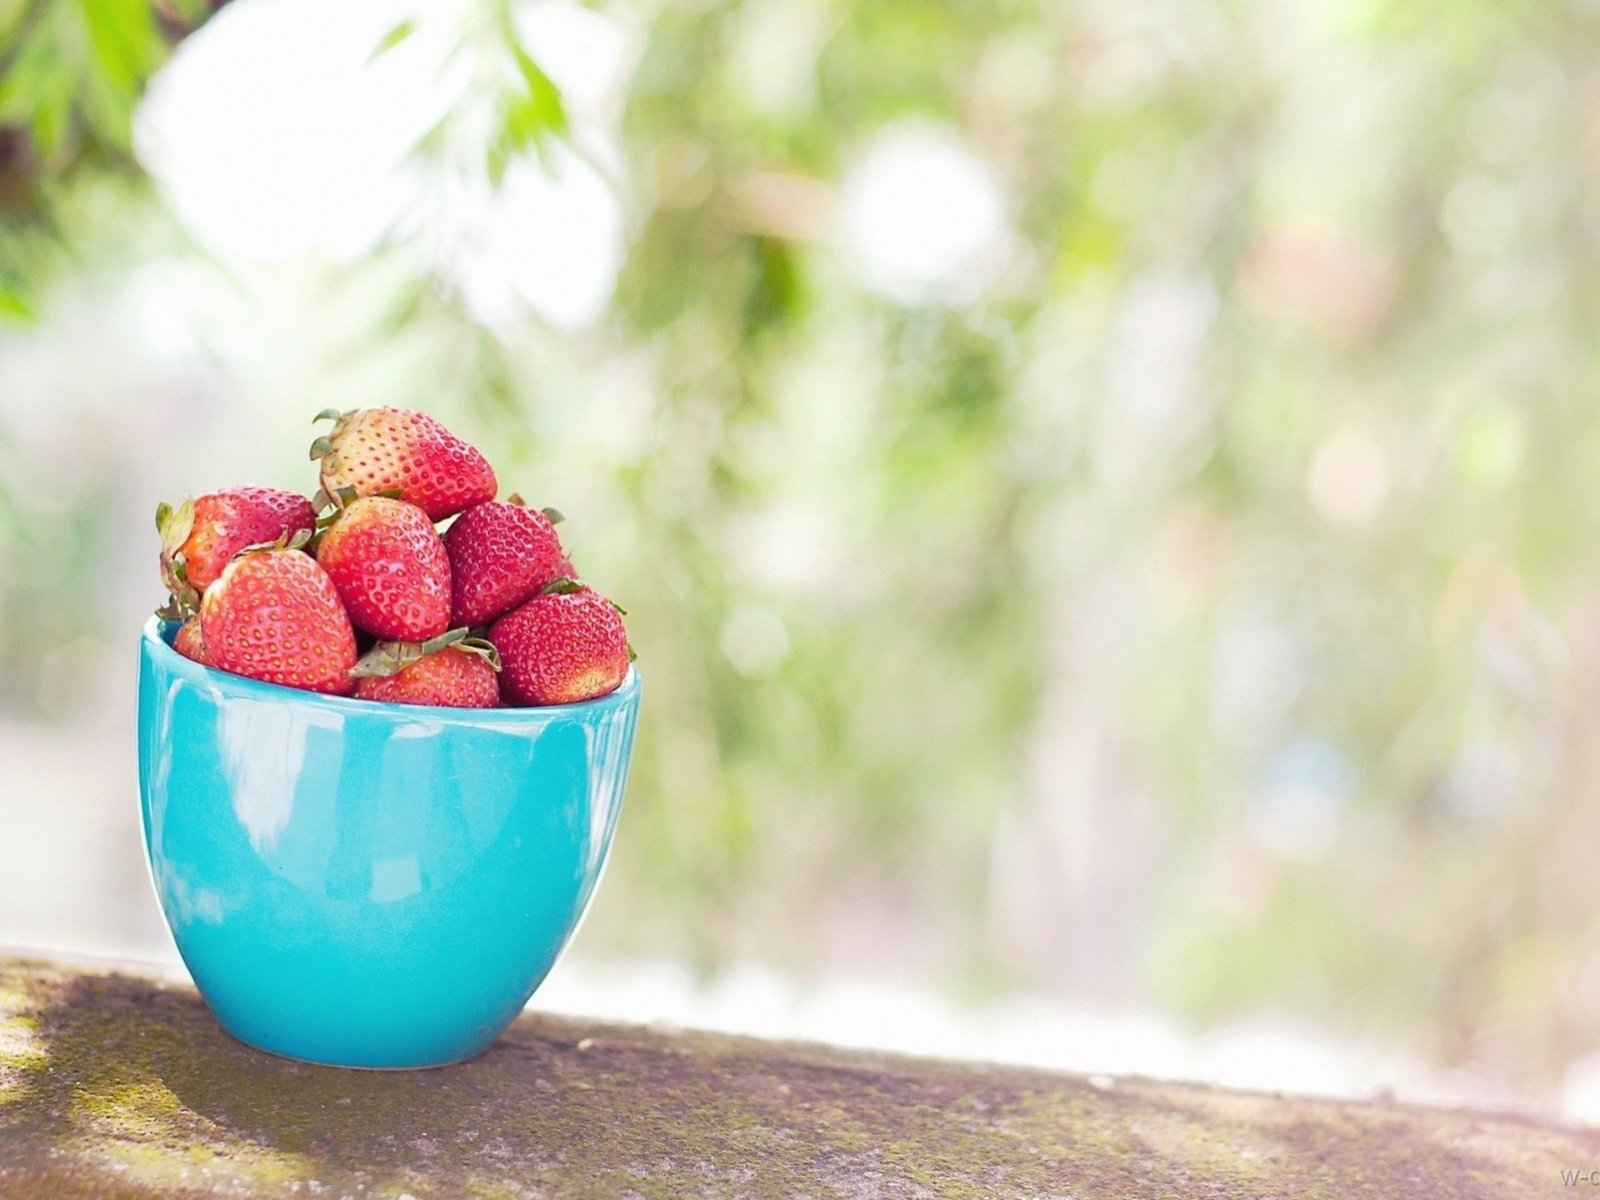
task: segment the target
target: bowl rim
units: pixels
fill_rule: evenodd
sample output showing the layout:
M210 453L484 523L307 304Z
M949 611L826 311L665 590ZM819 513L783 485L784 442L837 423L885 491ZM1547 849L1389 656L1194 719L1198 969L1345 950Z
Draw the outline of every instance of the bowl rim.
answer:
M143 652L170 674L230 696L302 704L346 714L405 719L451 720L463 724L509 727L536 725L558 716L581 717L596 716L631 706L640 692L641 682L637 667L632 663L620 686L606 695L589 700L560 705L484 708L414 705L330 695L257 680L203 665L178 654L168 640L180 624L152 615L142 628L141 643Z

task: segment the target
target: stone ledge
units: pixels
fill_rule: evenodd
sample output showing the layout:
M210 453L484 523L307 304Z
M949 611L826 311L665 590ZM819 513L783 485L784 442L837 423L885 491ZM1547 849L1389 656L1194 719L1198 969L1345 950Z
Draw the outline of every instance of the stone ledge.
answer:
M416 1073L368 1073L309 1067L254 1052L223 1035L190 988L145 977L0 957L0 1195L9 1200L70 1197L463 1197L1012 1197L1114 1200L1203 1197L1311 1200L1448 1196L1460 1200L1564 1194L1561 1171L1600 1168L1600 1133L1502 1115L1295 1099L1153 1082L1095 1080L1018 1069L932 1062L799 1045L526 1016L483 1058L458 1067Z

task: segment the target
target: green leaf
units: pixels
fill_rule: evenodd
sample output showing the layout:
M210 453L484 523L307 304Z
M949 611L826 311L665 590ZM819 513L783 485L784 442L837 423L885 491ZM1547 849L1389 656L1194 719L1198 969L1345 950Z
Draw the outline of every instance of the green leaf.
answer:
M512 48L514 59L526 89L523 103L512 106L508 115L518 131L530 138L550 133L565 133L568 127L568 119L560 92L554 82L520 45L513 44Z
M559 525L566 519L564 514L561 510L547 506L540 510L550 522L553 525Z
M415 22L408 19L401 22L395 26L381 39L368 58L368 63L375 61L388 51L407 39L415 32L416 26Z
M578 580L564 576L553 581L542 588L539 594L569 594L581 591L588 590L587 585Z
M511 50L521 87L505 99L500 113L501 128L489 143L486 155L486 168L491 183L498 187L509 163L531 148L543 155L551 138L566 133L569 127L568 118L559 89L532 57L513 38Z
M106 82L127 97L130 105L145 81L164 57L166 46L148 0L78 0L94 57Z
M35 320L36 312L18 292L0 285L0 318L20 323Z

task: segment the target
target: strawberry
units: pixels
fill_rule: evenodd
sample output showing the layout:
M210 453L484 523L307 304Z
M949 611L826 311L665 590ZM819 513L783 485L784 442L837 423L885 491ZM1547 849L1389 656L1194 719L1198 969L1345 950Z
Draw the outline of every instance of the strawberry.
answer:
M444 534L452 575L451 625L476 626L492 621L520 605L556 579L571 573L552 520L545 512L510 502L489 502L465 510Z
M349 673L356 660L355 634L332 581L312 557L293 547L272 547L245 553L234 559L202 597L200 618L205 648L217 668L267 682L324 693L348 694L355 685Z
M214 665L205 647L199 618L195 616L185 620L174 636L172 646L175 651L184 657L206 666Z
M492 625L488 639L502 657L501 693L507 705L546 705L572 703L602 696L616 689L626 676L632 656L619 610L599 593L573 580L562 578Z
M328 409L316 419L334 419L333 431L312 443L311 458L320 462L322 492L331 500L349 491L358 496L370 496L398 489L401 498L421 508L435 522L493 498L498 490L494 472L482 454L426 414L410 410L383 407L339 413Z
M382 642L358 662L353 672L356 678L355 698L393 703L464 708L499 707L498 658L492 646L476 639L464 639L465 629L457 629L421 645Z
M391 497L375 496L356 499L339 512L320 536L315 558L330 577L355 626L381 639L419 643L445 632L451 621L451 565L444 545L427 514L414 505Z
M160 561L162 578L182 611L192 611L205 589L218 578L232 557L247 546L272 542L315 527L315 515L310 501L295 493L267 487L236 487L202 495L175 508L164 503L157 507L156 521L162 540Z

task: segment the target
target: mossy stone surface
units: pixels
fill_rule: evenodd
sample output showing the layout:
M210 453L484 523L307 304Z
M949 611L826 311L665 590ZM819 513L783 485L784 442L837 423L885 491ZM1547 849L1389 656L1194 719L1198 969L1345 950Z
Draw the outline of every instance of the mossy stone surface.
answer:
M407 1074L345 1071L287 1062L243 1047L220 1030L190 989L144 978L0 958L0 1196L8 1200L227 1196L573 1198L778 1197L1016 1197L1090 1200L1183 1197L1319 1200L1447 1196L1464 1200L1567 1194L1560 1172L1600 1168L1600 1133L1509 1116L1303 1100L1142 1081L1106 1081L1006 1068L930 1062L790 1044L525 1016L486 1056L456 1067Z

